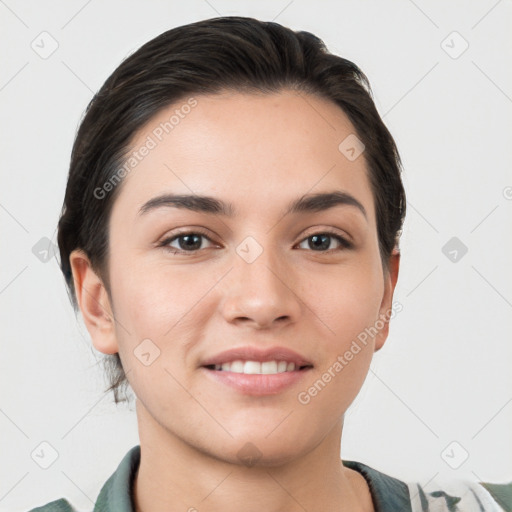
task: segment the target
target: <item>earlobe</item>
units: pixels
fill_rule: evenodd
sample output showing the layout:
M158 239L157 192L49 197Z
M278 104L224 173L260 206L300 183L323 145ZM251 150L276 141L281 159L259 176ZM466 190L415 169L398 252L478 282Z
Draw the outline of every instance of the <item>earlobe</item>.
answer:
M90 261L88 257L83 250L78 249L71 252L70 257L70 261L73 277L75 292L84 322L91 337L94 347L99 351L106 354L113 354L119 351L115 331L115 324L111 306L106 289L102 281L92 268Z
M389 269L385 274L385 287L384 294L380 309L378 323L380 320L379 327L379 331L375 339L375 344L374 351L376 352L382 348L389 334L389 321L392 313L393 299L393 295L396 285L398 277L400 261L400 252L396 248L392 253L389 260Z

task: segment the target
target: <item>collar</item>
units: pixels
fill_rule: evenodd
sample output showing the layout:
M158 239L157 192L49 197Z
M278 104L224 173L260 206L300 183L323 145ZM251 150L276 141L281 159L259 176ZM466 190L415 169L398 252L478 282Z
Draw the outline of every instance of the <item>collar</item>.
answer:
M132 489L134 481L140 462L140 445L136 445L128 451L115 471L103 486L98 496L93 512L135 512ZM406 483L378 471L360 462L343 460L343 465L362 474L368 484L376 512L411 512L409 489Z

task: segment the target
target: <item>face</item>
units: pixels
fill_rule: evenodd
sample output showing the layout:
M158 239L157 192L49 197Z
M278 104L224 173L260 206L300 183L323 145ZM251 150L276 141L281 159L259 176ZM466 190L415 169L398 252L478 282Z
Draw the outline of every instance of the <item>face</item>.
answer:
M111 302L107 305L116 321L99 328L87 313L87 322L96 348L106 353L119 352L128 380L136 395L140 427L183 442L217 458L239 464L246 450L254 450L263 463L278 464L306 453L319 444L339 423L364 382L373 353L385 341L397 268L389 274L382 270L373 198L364 156L350 160L337 147L356 130L336 104L314 96L287 91L264 95L233 93L197 96L193 108L182 108L186 101L165 109L136 134L131 150L145 154L125 177L112 211L109 225ZM307 200L318 194L337 194L314 201ZM175 195L192 196L193 201L172 199ZM171 129L165 124L178 109ZM197 196L207 196L217 202L200 201ZM300 199L302 207L290 208Z

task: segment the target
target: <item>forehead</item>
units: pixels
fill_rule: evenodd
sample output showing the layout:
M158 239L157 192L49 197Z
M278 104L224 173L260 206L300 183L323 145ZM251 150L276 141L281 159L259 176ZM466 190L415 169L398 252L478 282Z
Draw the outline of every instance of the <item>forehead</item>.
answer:
M278 93L260 94L229 92L212 95L195 95L183 99L163 109L136 133L127 156L127 172L118 201L131 211L130 215L149 199L162 192L203 194L227 199L231 202L242 201L236 213L245 214L252 208L257 210L266 204L270 213L273 204L280 207L303 194L337 190L350 193L364 204L369 214L373 217L373 204L364 156L350 160L340 148L340 143L355 135L355 129L344 112L333 102L313 95L286 90Z

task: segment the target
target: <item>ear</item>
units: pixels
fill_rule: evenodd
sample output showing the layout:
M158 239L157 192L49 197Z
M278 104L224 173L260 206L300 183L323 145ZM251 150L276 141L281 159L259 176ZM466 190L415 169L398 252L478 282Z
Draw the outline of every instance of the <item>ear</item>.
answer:
M375 338L375 346L374 351L376 352L382 348L389 334L389 322L392 311L393 301L393 295L398 278L400 259L400 253L396 248L392 253L389 260L389 270L385 270L384 281L384 293L379 312L379 320L385 324L383 326L379 331Z
M72 271L76 297L86 326L92 340L94 347L99 351L106 354L113 354L118 352L118 346L115 334L115 322L111 306L106 289L101 279L93 270L89 259L83 250L77 249L70 254L70 263Z

